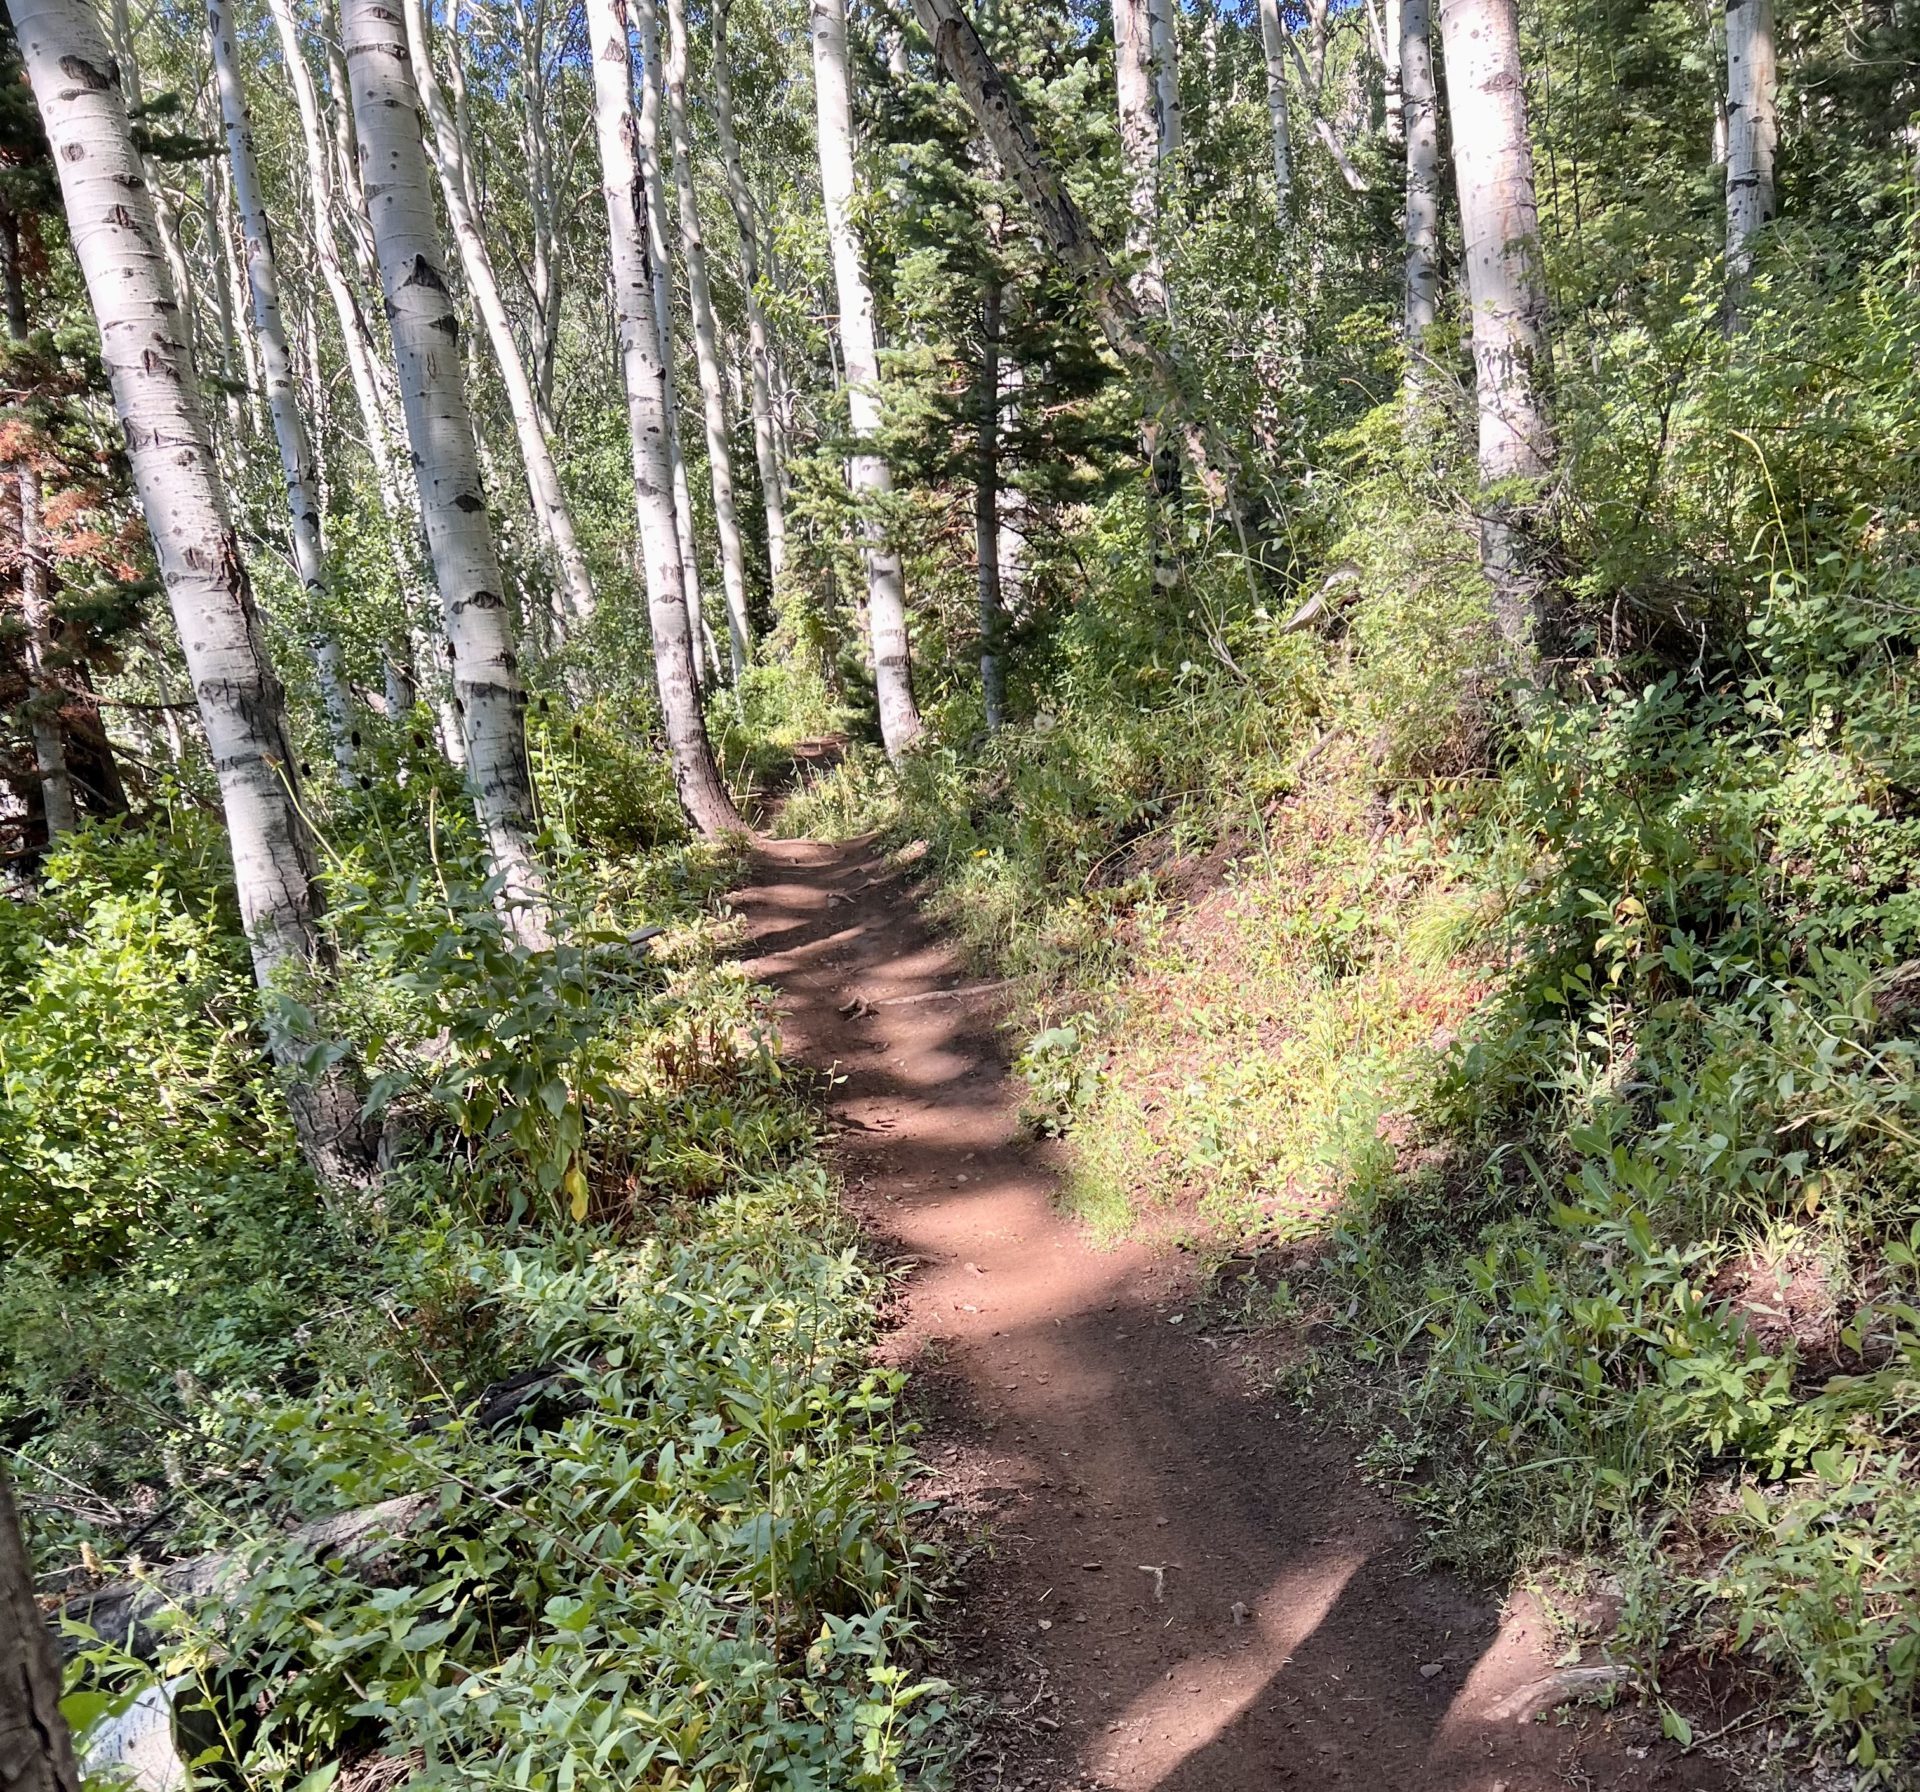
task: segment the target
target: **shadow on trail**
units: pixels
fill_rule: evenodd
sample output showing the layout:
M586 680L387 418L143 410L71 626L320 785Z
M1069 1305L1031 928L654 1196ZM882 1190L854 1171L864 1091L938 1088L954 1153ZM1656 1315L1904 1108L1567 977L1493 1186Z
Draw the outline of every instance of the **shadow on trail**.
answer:
M1411 1571L1406 1529L1320 1432L1257 1388L1237 1338L1204 1332L1187 1263L1137 1246L1098 1252L1055 1207L1056 1173L1017 1127L1006 1043L973 979L929 933L900 877L868 843L766 842L751 887L734 898L753 935L754 970L778 989L788 1055L836 1078L827 1098L849 1200L869 1228L916 1265L888 1354L916 1365L930 1414L924 1449L948 1504L986 1522L993 1545L968 1570L954 1600L957 1669L1002 1712L969 1753L967 1784L1041 1791L1244 1792L1278 1787L1353 1786L1388 1792L1543 1792L1563 1785L1712 1787L1721 1781L1646 1744L1640 1717L1526 1727L1491 1715L1501 1699L1548 1671L1544 1639L1445 1578Z

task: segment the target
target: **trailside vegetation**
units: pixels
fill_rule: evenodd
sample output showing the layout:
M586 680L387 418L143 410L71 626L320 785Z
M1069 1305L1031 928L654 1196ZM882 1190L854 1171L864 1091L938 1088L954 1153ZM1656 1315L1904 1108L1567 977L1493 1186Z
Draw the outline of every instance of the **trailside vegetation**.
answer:
M1920 15L1907 0L1778 9L1765 0L1110 0L670 0L226 0L202 10L7 0L0 62L0 1304L0 1596L53 1622L80 1760L148 1712L196 1770L274 1792L393 1785L894 1791L948 1781L963 1732L927 1635L940 1582L898 1374L874 1366L885 1279L837 1206L814 1091L790 1069L725 907L747 824L925 840L926 899L1018 992L1030 1124L1062 1139L1087 1226L1204 1250L1221 1310L1300 1341L1269 1393L1320 1413L1419 1518L1428 1551L1491 1586L1608 1587L1621 1615L1607 1643L1683 1746L1737 1726L1760 1772L1899 1787L1920 1776L1920 901L1920 747L1913 717L1920 518ZM0 1685L0 1737L48 1736L44 1662ZM34 1772L70 1785L74 1761L34 1744Z

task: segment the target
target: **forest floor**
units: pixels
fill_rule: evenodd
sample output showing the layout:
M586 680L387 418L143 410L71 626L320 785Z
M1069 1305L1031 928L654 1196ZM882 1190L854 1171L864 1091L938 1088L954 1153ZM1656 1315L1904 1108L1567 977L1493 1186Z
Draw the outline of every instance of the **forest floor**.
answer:
M1245 1792L1341 1786L1376 1792L1544 1792L1551 1788L1722 1788L1736 1783L1708 1761L1678 1756L1642 1707L1516 1719L1563 1662L1538 1606L1520 1597L1503 1610L1458 1582L1416 1569L1410 1527L1356 1475L1348 1450L1269 1390L1272 1361L1295 1340L1230 1332L1208 1311L1193 1258L1145 1243L1100 1250L1059 1206L1052 1148L1026 1136L996 1008L1001 986L973 978L924 921L904 870L872 842L762 841L750 885L733 898L750 931L751 970L776 989L787 1057L833 1078L828 1097L838 1171L877 1254L907 1269L883 1351L914 1371L928 1485L955 1529L961 1566L941 1623L946 1672L976 1709L960 1780L972 1792Z

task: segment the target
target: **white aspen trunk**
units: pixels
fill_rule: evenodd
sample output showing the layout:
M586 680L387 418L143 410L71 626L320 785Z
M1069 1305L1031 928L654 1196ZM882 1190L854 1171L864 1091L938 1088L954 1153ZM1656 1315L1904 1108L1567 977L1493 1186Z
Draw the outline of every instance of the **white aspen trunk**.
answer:
M981 350L976 401L975 535L983 708L989 730L998 730L1005 721L1005 684L1003 654L1004 611L1001 587L999 428L1002 297L999 281L990 279L983 293L981 305Z
M328 585L322 535L322 509L315 490L313 456L294 378L282 314L279 280L265 198L257 164L249 107L236 55L227 0L207 0L208 27L234 200L246 249L246 275L265 398L279 454L286 491L294 565L307 601L310 649L337 767L350 773L355 759L355 722L341 648L327 621Z
M709 275L694 178L694 149L687 99L689 48L685 0L667 0L668 45L664 73L683 261L686 272L698 376L702 397L710 477L721 560L733 677L736 687L752 657L743 548L736 510L732 458Z
M1137 301L1149 309L1164 309L1164 287L1156 248L1157 178L1159 135L1152 62L1151 23L1147 0L1112 0L1119 137L1128 181L1127 253L1134 265L1133 286Z
M1383 81L1385 134L1390 145L1396 148L1403 147L1405 135L1404 53L1403 48L1405 31L1404 0L1383 0Z
M468 291L484 327L508 401L534 516L551 556L560 598L569 622L578 625L590 621L595 607L591 581L552 451L550 427L531 382L494 274L491 257L468 197L467 152L433 69L420 0L404 0L404 36L428 128L424 143L432 156ZM364 157L367 124L349 49L350 74L356 79L355 102ZM348 0L349 33L359 9ZM377 244L381 225L375 218Z
M1776 90L1777 74L1772 0L1725 0L1725 28L1727 55L1726 115L1726 253L1727 275L1726 321L1729 332L1738 331L1751 280L1753 237L1775 217L1774 159L1777 140Z
M1404 285L1403 334L1407 354L1406 393L1411 401L1422 387L1426 335L1437 319L1441 173L1437 104L1431 48L1431 0L1404 0L1396 9L1401 19L1400 55L1407 174L1404 225Z
M1183 140L1183 122L1179 91L1177 23L1172 0L1147 0L1156 112L1156 161L1163 166L1177 156Z
M210 170L203 179L200 214L204 250L208 266L206 285L213 293L219 349L219 376L222 382L221 407L225 413L225 425L232 442L238 443L245 433L242 400L243 379L238 366L232 295L226 259L220 241L220 211L215 190L216 174Z
M226 509L200 392L179 337L178 307L169 291L154 210L123 103L117 66L87 0L10 0L22 51L59 173L72 244L86 282L132 470L194 689L225 813L240 910L260 985L268 991L324 963L314 849L299 805L297 763L239 545ZM320 1176L329 1181L361 1178L371 1162L355 1081L339 1066L315 1079L305 1069L314 1041L288 1005L269 1030L276 1056L291 1075L290 1103L303 1146Z
M659 21L654 0L632 0L632 22L638 29L642 61L637 150L647 201L647 223L659 349L665 383L677 535L680 544L687 606L703 646L711 646L710 632L705 629L697 537L680 436L680 411L672 319L672 234L668 218L664 164L660 151L660 122L665 104ZM712 667L716 681L720 675L717 659Z
M427 559L422 525L410 482L404 484L393 446L394 424L389 403L391 376L386 376L367 316L341 257L333 222L338 211L328 131L290 0L268 0L295 98L308 177L315 256L336 317L362 431L390 541L397 583L408 624L389 641L384 656L384 693L390 718L405 716L418 698L421 668L435 688L443 679L444 654L429 652L430 641L417 630L428 608L420 572ZM461 765L458 728L440 730L451 763Z
M689 817L703 834L711 838L742 826L712 756L699 701L694 642L672 496L671 431L648 245L648 206L638 149L626 0L587 0L588 42L593 70L596 132L601 160L623 376L626 384L637 522L642 548L657 685L676 788Z
M321 34L327 69L332 127L327 135L338 172L338 190L342 197L343 220L362 285L378 288L378 273L369 206L361 170L361 161L337 0L320 0Z
M238 232L232 188L225 165L215 159L210 170L215 206L213 237L219 249L215 277L218 289L224 363L230 379L237 368L244 391L244 410L249 429L257 435L262 428L261 397L265 381L256 336L237 328L234 297L245 284L238 253Z
M761 487L772 584L776 594L782 587L786 557L785 494L773 412L772 350L759 291L760 271L759 220L735 133L730 64L726 38L727 0L714 0L711 13L712 77L715 124L738 237L748 339L748 368L756 460Z
M20 530L22 619L26 632L26 654L30 696L28 719L48 835L54 840L78 827L78 816L61 723L61 690L49 664L54 647L51 581L40 521L41 484L38 470L22 464L16 478Z
M384 507L391 522L399 523L408 513L393 477L388 406L372 329L341 258L334 226L337 213L344 209L335 198L329 136L290 0L267 0L296 102L309 186L315 254L339 327L351 383Z
M1278 210L1283 224L1290 220L1293 178L1291 137L1288 103L1286 26L1281 11L1282 0L1256 0L1265 66L1265 86Z
M1023 619L1026 613L1026 494L1018 485L1007 482L1003 465L999 498L998 539L999 566L998 585L1003 621L1003 674L1005 657L1005 625ZM1000 419L1003 438L1009 427L1018 425L1025 374L1017 359L1003 362Z
M1135 266L1130 283L1136 305L1144 315L1168 312L1168 292L1158 250L1158 209L1161 186L1160 165L1164 141L1156 98L1155 71L1158 24L1153 0L1111 0L1115 38L1116 93L1121 147L1130 178L1127 247ZM1148 470L1153 579L1164 598L1181 579L1176 527L1181 485L1177 451L1171 435L1160 426L1159 405L1150 400L1142 420L1142 447Z
M538 947L547 941L543 885L528 839L535 808L524 738L525 694L488 513L458 351L458 324L444 270L446 253L436 217L420 124L420 104L404 22L381 0L346 0L344 14L347 60L383 287L431 559L440 596L469 785L488 850L512 907L513 924L524 942Z
M838 298L839 328L852 428L858 445L851 459L850 481L856 500L875 506L891 493L891 469L870 444L880 422L879 373L872 300L851 215L856 191L845 0L810 0L810 24L822 193ZM886 542L884 521L870 511L865 521L869 627L882 738L890 758L897 762L921 731L912 687L903 572L898 553Z
M1552 464L1554 445L1543 386L1549 374L1545 295L1539 261L1538 225L1515 0L1438 0L1471 318L1480 476L1484 487L1540 478ZM1527 539L1528 506L1494 493L1482 506L1481 556L1493 590L1495 622L1508 655L1523 672L1531 669L1541 622L1541 585Z
M1313 130L1334 161L1349 189L1358 192L1369 192L1370 184L1352 161L1333 126L1321 111L1324 81L1311 70L1292 35L1284 35L1284 44L1299 75Z
M529 311L528 324L535 387L544 417L551 419L562 293L561 258L557 219L555 163L548 119L553 107L546 61L548 13L544 0L513 0L521 78L516 84L530 223ZM458 108L455 117L463 147L471 142ZM450 52L450 66L460 64L457 41Z

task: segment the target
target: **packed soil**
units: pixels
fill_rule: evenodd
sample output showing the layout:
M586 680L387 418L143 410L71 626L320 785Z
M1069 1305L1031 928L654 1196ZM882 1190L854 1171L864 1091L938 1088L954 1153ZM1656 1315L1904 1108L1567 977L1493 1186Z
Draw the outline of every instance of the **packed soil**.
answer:
M1019 1792L1268 1792L1277 1788L1351 1787L1361 1792L1547 1792L1549 1788L1720 1788L1735 1783L1707 1760L1679 1756L1637 1706L1525 1717L1568 1664L1530 1601L1498 1607L1447 1577L1414 1571L1409 1528L1360 1478L1329 1431L1264 1389L1246 1339L1209 1330L1190 1258L1145 1245L1099 1250L1059 1205L1052 1149L1025 1137L996 1006L1005 989L971 975L924 921L904 874L872 843L763 842L737 904L751 934L752 970L776 989L787 1056L833 1078L827 1098L846 1195L881 1255L907 1270L885 1353L915 1371L931 1485L963 1541L943 1624L951 1676L975 1703L980 1727L961 1767L964 1786Z

